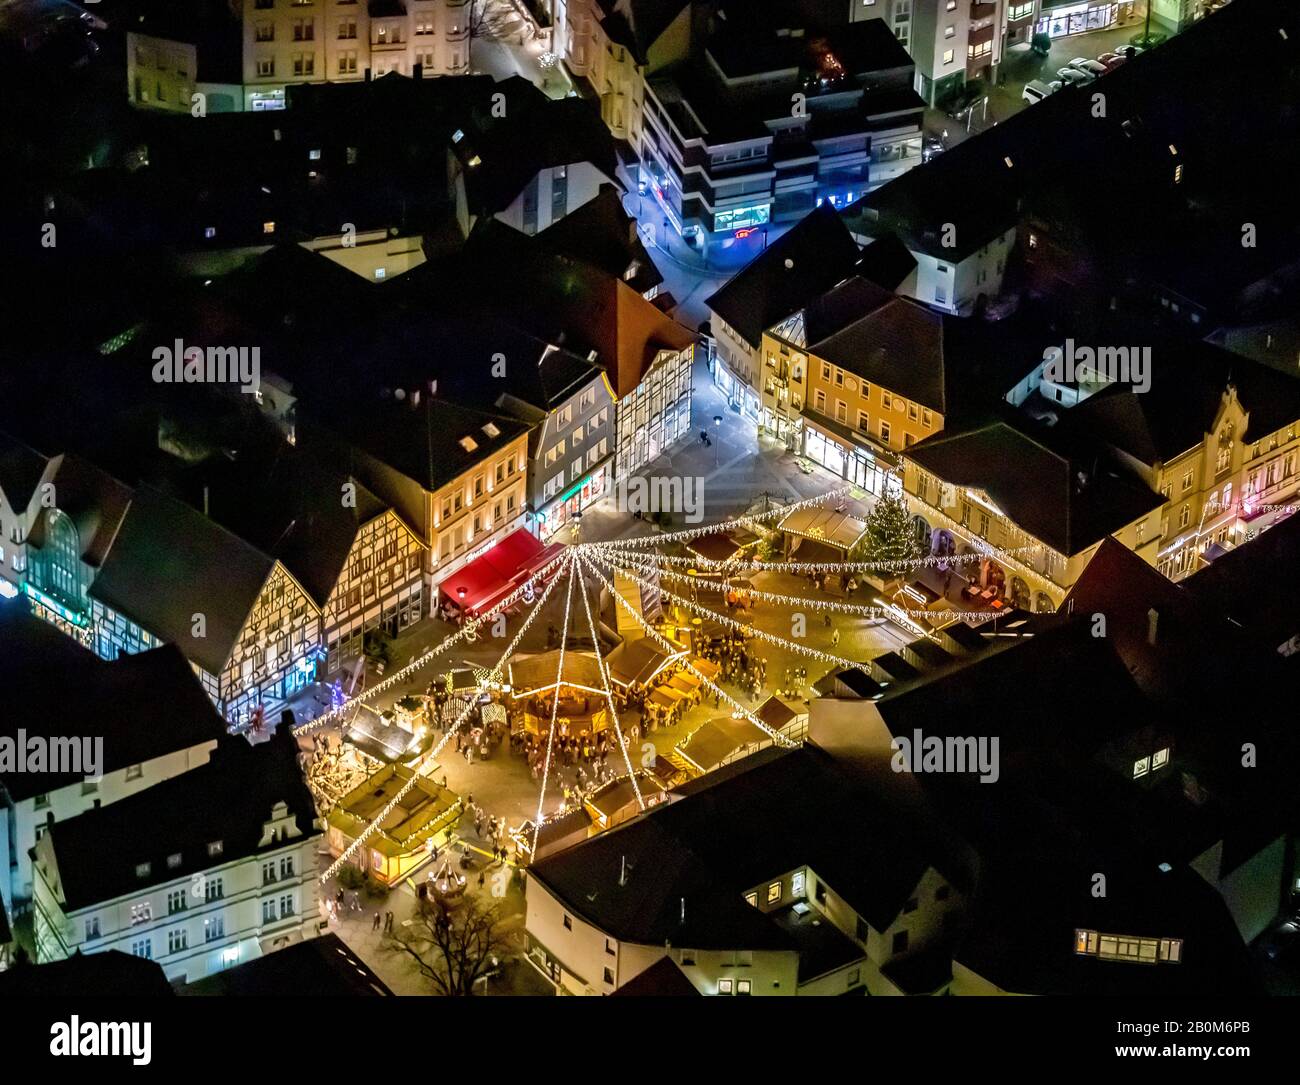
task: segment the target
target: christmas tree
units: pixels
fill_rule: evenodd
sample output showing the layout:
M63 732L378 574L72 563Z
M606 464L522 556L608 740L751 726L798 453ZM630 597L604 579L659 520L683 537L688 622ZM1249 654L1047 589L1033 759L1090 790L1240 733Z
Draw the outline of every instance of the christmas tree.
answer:
M912 519L902 494L887 488L887 492L882 495L866 517L866 531L858 548L861 552L861 560L886 563L906 562L920 557L920 547L913 529Z

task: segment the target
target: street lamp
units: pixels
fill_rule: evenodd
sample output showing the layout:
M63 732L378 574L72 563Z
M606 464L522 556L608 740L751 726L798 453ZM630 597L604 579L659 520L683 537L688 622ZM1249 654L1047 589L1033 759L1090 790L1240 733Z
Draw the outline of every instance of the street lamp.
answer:
M714 416L715 432L715 470L718 466L720 461L720 445L719 441L720 435L720 429L723 417L719 414Z

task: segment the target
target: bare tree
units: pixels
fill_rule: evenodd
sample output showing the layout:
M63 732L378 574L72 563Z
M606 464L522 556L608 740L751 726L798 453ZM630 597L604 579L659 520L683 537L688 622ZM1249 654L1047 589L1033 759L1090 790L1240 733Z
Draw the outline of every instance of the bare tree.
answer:
M502 917L497 906L485 909L473 897L466 897L460 905L451 909L432 899L419 901L413 921L391 932L385 943L386 950L404 955L414 962L424 977L429 980L438 994L446 996L472 996L474 984L489 974L510 950L508 934L502 930Z

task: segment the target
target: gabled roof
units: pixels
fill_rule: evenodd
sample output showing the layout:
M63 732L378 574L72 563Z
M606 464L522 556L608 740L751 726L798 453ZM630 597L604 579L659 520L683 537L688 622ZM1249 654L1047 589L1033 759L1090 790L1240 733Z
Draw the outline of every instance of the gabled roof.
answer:
M186 656L214 675L222 673L252 608L275 565L276 561L192 508L147 486L137 490L113 544L88 594L166 642L178 645ZM205 616L206 636L193 636L194 615Z
M66 913L174 881L269 850L284 848L284 839L262 842L265 826L277 804L285 803L304 839L315 834L316 809L299 767L297 741L287 728L278 728L269 741L254 745L242 736L227 736L205 764L118 801L54 824L49 831ZM220 855L209 856L209 844L220 842ZM136 866L149 863L149 873L140 876ZM173 865L167 861L178 854L181 859Z
M596 0L600 11L599 22L611 41L629 49L640 63L645 63L654 44L686 7L690 6L691 0Z
M49 458L35 451L19 440L0 431L0 493L3 493L10 507L17 511L27 509L49 462Z
M103 774L218 740L227 730L182 653L171 645L110 661L103 660L54 627L12 604L0 606L0 641L6 648L0 655L0 696L6 708L0 719L0 734L14 739L19 728L29 736L103 738ZM0 775L0 784L16 802L82 781L81 775L26 772Z
M637 222L624 209L621 193L614 185L601 185L598 194L536 235L538 245L550 252L587 263L623 280L636 291L643 293L662 283L663 277L640 239ZM629 271L634 271L630 278L626 277Z
M392 992L355 952L334 933L330 932L241 963L184 986L178 993L184 996L280 997L297 999L303 997L391 996Z
M702 993L693 985L676 962L666 955L612 993L616 996L645 997L683 997L698 996Z
M851 273L860 253L838 213L828 204L816 209L775 241L705 301L707 306L756 349L764 331L787 317Z
M53 458L41 484L51 484L55 508L69 517L76 526L81 549L80 558L93 568L101 565L119 527L131 499L131 489L76 454L67 454ZM45 546L48 528L48 515L32 517L29 539L33 547Z
M869 804L821 751L805 746L795 752L769 748L677 789L679 800L661 804L621 826L540 861L529 872L571 910L610 935L634 943L695 948L795 949L795 941L766 915L744 901L743 893L783 872L808 866L878 931L889 927L929 864L914 826L906 830L888 813ZM629 871L625 885L619 885L625 862Z
M1137 480L1120 474L1084 446L1073 446L1048 429L997 421L972 430L941 433L909 448L904 456L946 483L982 490L999 509L1029 534L1065 556L1074 555L1161 505L1164 499Z

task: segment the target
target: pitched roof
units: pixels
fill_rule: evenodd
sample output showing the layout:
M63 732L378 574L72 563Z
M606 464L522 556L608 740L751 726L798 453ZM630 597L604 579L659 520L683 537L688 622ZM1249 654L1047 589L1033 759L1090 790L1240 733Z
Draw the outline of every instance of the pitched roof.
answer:
M185 996L238 996L299 998L306 997L389 996L393 993L355 952L334 933L330 932L257 957L185 985L178 993Z
M254 745L241 736L226 736L207 763L116 802L56 823L48 829L66 912L75 911L223 865L285 846L285 839L263 842L265 826L277 804L285 803L304 838L317 833L315 803L302 777L296 740L287 728L278 728L269 741ZM220 856L208 855L209 844L220 843ZM148 862L150 872L140 877L136 868ZM178 854L180 862L172 866L168 859Z
M213 675L222 672L254 603L275 566L274 560L196 510L147 486L137 490L113 545L88 594L165 641L179 645L186 655ZM206 616L206 636L193 636L193 620L196 613Z
M706 300L707 306L756 349L760 343L763 331L779 322L850 274L860 252L837 212L829 205L823 205L793 226Z
M636 291L644 293L665 280L641 241L637 221L624 210L621 193L612 185L601 185L597 195L536 235L537 243L548 251L590 264L625 281ZM631 278L624 277L635 268Z
M889 814L870 805L822 752L805 746L795 752L770 748L677 789L678 801L662 803L624 825L539 861L529 872L576 913L615 938L650 945L672 944L686 948L795 949L795 940L763 913L744 902L743 893L784 871L809 866L879 931L888 928L928 866L915 826L905 830ZM625 860L631 872L624 885L618 884Z
M103 774L218 740L227 729L181 652L171 645L106 662L57 629L13 605L0 605L0 640L6 647L0 655L0 694L7 708L0 720L0 735L15 739L20 728L29 736L103 738ZM0 775L0 782L15 802L82 781L83 775L27 772Z
M645 997L683 997L698 996L702 993L691 983L682 970L670 956L664 956L613 992L614 996Z
M116 949L88 954L77 953L70 957L37 965L27 964L0 971L0 998L83 998L90 996L119 999L168 997L175 994L160 964Z
M1059 440L1061 435L1020 422L1014 426L1000 420L972 430L940 433L912 447L904 454L924 470L948 483L983 490L998 508L1029 534L1065 556L1074 555L1161 505L1164 499L1144 485L1099 461L1097 452Z
M691 0L597 0L600 11L599 21L610 40L631 50L639 62L645 63L653 45L684 9L690 6Z

